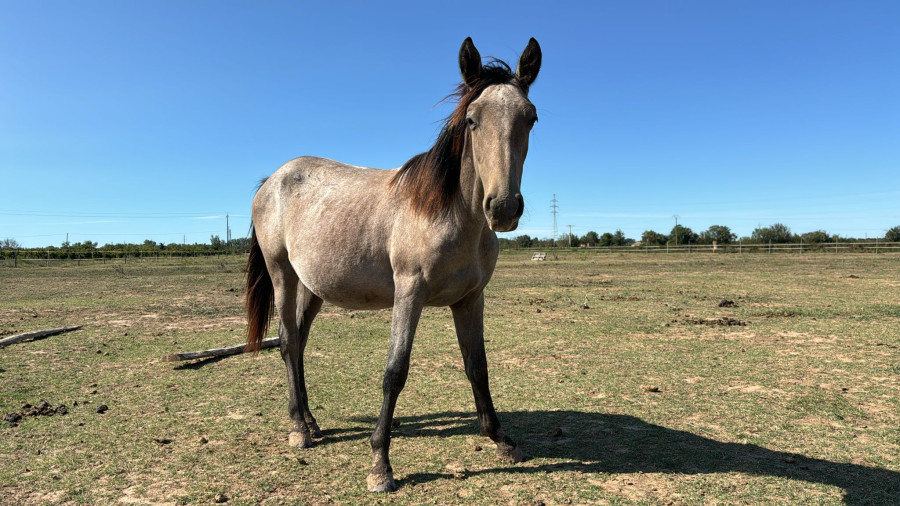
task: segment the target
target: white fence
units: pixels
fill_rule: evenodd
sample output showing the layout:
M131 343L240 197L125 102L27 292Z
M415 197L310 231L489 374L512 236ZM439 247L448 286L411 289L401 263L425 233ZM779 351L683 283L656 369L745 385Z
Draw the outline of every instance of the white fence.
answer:
M870 241L866 242L801 243L767 244L737 242L723 245L697 244L661 246L657 245L621 246L603 246L563 248L506 248L507 251L521 250L526 251L589 251L599 253L633 253L637 254L682 253L720 253L757 254L794 253L798 254L811 253L862 253L877 254L900 253L900 242Z

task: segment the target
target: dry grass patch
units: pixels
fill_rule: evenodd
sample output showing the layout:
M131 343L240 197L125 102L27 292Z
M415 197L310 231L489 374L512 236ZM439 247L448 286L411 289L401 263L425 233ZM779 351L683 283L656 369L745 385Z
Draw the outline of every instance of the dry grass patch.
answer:
M0 425L0 504L184 503L301 504L394 502L399 503L618 504L813 503L888 504L900 494L900 348L899 263L895 256L873 255L618 255L572 253L547 262L529 262L530 255L504 254L487 293L486 334L492 391L503 425L534 459L512 467L496 460L492 443L480 437L448 310L429 307L420 323L407 386L399 400L391 457L401 489L389 497L366 494L364 480L371 460L368 440L380 403L381 375L387 353L390 311L357 312L326 306L315 323L306 356L309 399L326 437L305 452L289 448L284 369L277 352L177 364L159 362L163 355L235 344L243 335L240 262L135 265L0 269L0 335L81 323L83 330L16 345L0 351L0 411L4 414L44 400L69 407L66 415L29 417L16 426Z

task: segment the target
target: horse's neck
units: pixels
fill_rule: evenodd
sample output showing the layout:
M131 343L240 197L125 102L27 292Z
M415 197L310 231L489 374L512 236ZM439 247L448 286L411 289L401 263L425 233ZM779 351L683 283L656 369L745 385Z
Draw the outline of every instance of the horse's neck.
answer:
M482 229L488 226L482 207L484 198L484 192L483 187L475 171L473 157L467 142L461 161L460 174L460 194L462 198L464 211L460 218L466 221L468 225L477 228Z

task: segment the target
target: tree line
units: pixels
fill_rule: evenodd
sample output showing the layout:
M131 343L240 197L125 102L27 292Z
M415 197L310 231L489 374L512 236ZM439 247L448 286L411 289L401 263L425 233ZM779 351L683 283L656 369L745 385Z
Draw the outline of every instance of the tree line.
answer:
M698 234L684 225L675 225L667 235L650 229L643 232L639 241L625 236L621 229L601 234L591 230L582 236L566 234L559 238L541 238L522 235L512 238L500 238L500 246L505 249L526 248L606 247L639 245L648 246L689 245L731 244L739 241L746 244L775 244L798 243L808 244L863 241L867 239L842 237L819 230L798 234L792 233L789 227L779 222L769 226L756 228L749 237L738 237L725 225L714 225ZM90 240L73 243L66 241L59 246L48 246L41 248L26 248L44 252L51 258L87 258L100 255L110 258L140 255L152 256L157 255L204 255L224 253L245 253L249 251L250 238L236 238L229 241L222 240L218 235L211 235L209 243L161 243L148 239L140 243L108 243L101 246ZM0 252L7 256L20 249L25 249L13 238L0 239ZM882 239L888 242L900 242L900 224L888 230Z
M639 242L632 238L626 237L620 229L613 233L608 232L601 234L591 230L582 236L566 234L557 239L541 239L527 235L521 235L511 239L500 238L501 247L505 249L520 248L593 247L630 246L637 244L643 246L694 245L726 245L739 242L747 244L778 244L797 243L812 244L863 241L867 239L840 237L836 234L830 234L823 230L817 230L800 234L792 233L789 227L779 222L769 226L755 228L750 236L738 237L729 227L722 225L712 225L707 230L697 233L684 225L676 225L667 235L650 229L643 232ZM900 242L900 224L888 230L882 239L888 242Z
M121 258L125 256L131 257L140 255L147 256L182 256L207 255L225 253L245 253L249 251L250 238L236 238L229 241L222 240L218 235L213 235L208 243L170 243L166 244L148 239L140 243L109 243L99 246L97 242L88 240L80 242L74 242L65 241L59 246L48 246L41 248L23 248L15 239L7 238L0 241L0 251L5 257L14 254L18 250L39 251L48 258L56 259L101 257L110 258Z

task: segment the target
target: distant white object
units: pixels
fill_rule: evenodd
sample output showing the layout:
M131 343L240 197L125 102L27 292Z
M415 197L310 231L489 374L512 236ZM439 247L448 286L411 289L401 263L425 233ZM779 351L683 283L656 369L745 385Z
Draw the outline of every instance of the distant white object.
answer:
M544 252L535 252L530 260L535 261L545 261L546 259L546 253Z

